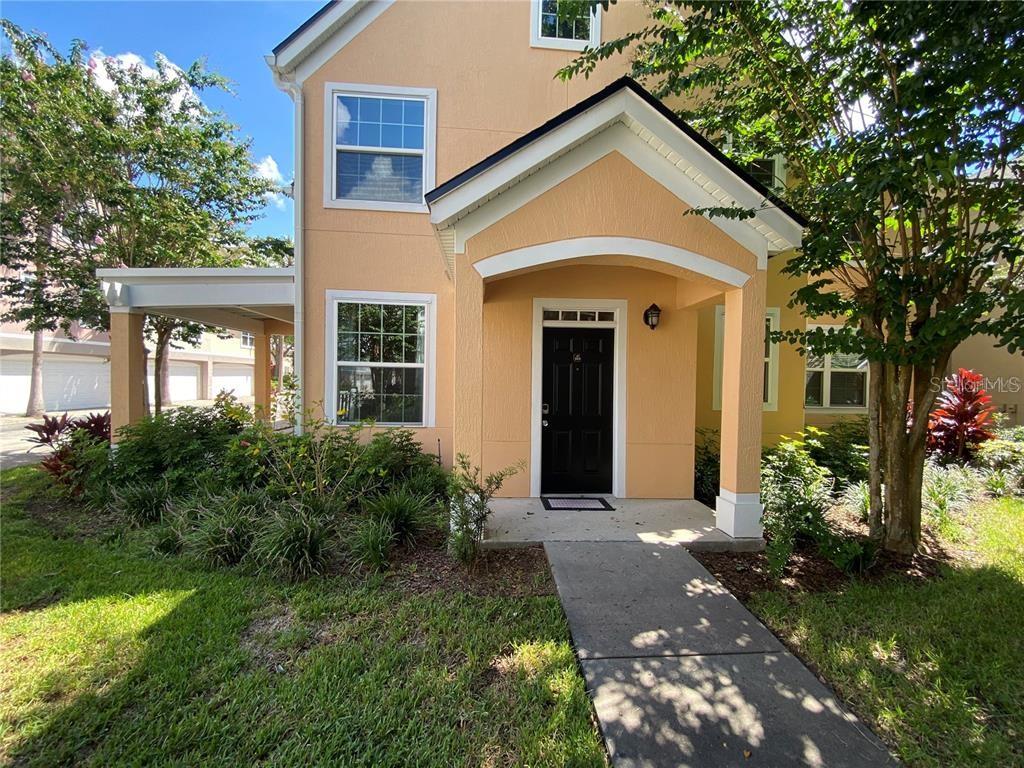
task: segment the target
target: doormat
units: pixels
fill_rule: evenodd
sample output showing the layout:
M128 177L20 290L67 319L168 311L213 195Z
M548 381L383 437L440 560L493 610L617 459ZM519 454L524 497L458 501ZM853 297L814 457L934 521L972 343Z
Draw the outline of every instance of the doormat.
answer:
M543 505L546 510L577 510L581 511L592 510L605 510L612 511L615 509L603 497L542 497L541 500Z

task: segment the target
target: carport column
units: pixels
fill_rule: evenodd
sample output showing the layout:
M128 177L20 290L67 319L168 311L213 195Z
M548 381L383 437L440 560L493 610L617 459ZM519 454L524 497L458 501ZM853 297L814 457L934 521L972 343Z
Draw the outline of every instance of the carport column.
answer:
M456 367L454 378L454 455L465 452L470 458L471 462L482 466L482 324L482 310L484 294L484 286L482 278L469 262L466 254L455 254L455 333Z
M273 420L272 410L271 363L270 336L266 332L254 334L254 359L253 382L254 403L257 415L264 420Z
M725 299L723 356L722 361L721 460L720 492L716 502L716 526L734 538L756 538L762 535L762 508L759 497L763 391L766 271L758 271L740 288L726 292Z
M117 442L117 430L121 427L137 422L146 415L144 394L146 371L146 354L144 344L144 314L134 312L125 307L110 307L110 377L111 429L112 441Z

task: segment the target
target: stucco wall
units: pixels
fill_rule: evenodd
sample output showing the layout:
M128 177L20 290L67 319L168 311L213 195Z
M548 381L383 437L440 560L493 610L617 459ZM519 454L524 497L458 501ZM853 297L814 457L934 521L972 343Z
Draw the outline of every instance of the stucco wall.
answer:
M626 339L626 490L629 497L692 498L693 470L694 381L696 372L696 317L693 311L672 309L677 279L657 272L631 267L575 265L529 273L488 284L483 309L483 385L482 450L485 470L491 471L530 457L531 373L534 298L621 299L627 301L623 331ZM668 307L658 328L653 332L642 323L642 311L652 302ZM506 495L529 496L529 467L506 484Z
M453 284L444 273L443 257L427 214L333 209L323 207L324 157L324 98L326 83L337 82L437 89L436 182L441 183L626 73L625 57L604 64L588 79L575 79L566 84L553 78L557 70L573 58L570 52L530 48L529 3L399 2L389 8L303 84L304 120L304 271L306 403L319 413L325 397L325 292L334 289L405 291L437 294L436 429L416 430L426 449L436 451L438 438L446 462L452 457L454 345ZM618 3L603 15L603 39L609 39L641 24L646 12L637 2Z

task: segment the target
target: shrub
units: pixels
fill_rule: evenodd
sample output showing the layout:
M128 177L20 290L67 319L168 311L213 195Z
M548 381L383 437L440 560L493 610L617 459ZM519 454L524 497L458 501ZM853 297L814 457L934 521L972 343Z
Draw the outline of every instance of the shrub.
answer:
M838 502L841 507L857 515L858 519L864 524L868 521L870 513L870 484L866 481L862 480L854 483L847 484L841 493Z
M770 570L776 577L780 577L800 538L819 541L826 533L825 511L829 502L832 480L829 472L813 462L805 442L784 438L777 446L766 451L762 461L761 484L761 498L764 508L763 524L767 540L766 554Z
M868 420L862 416L837 420L824 430L811 427L807 428L809 454L816 464L826 469L837 481L839 491L848 484L867 480L869 467L868 456Z
M411 493L417 496L424 497L431 502L446 502L449 479L449 473L432 459L430 462L413 468L410 474L404 481L402 486Z
M928 424L927 447L929 453L936 455L944 461L964 461L970 458L980 445L993 437L990 427L994 410L991 405L991 399L982 386L983 376L972 371L962 368L946 380L946 388L937 397L937 406L930 415Z
M385 519L363 518L357 525L350 539L349 544L353 559L359 566L377 572L384 570L389 562L390 551L396 540L395 532L389 520Z
M449 494L451 501L451 523L449 541L449 552L464 565L470 565L477 559L486 521L490 514L489 504L506 479L517 473L523 467L523 463L508 467L483 477L480 467L471 466L468 456L460 453L456 458L455 467L450 479Z
M717 430L697 429L695 452L695 458L694 495L695 499L713 508L719 491L720 479L720 444Z
M110 439L110 417L108 413L93 413L72 420L66 413L58 417L44 415L42 423L25 426L36 435L28 440L38 446L49 447L52 452L39 463L42 469L73 494L78 495L87 490L93 498L98 495L97 489L91 487L94 481L105 485Z
M322 572L328 559L333 531L333 520L323 511L297 501L276 507L263 522L254 544L254 553L261 564L285 575L292 580L304 579Z
M151 483L139 482L129 483L112 489L112 503L115 509L123 515L132 524L141 526L160 521L167 510L171 496L167 483L159 480Z
M245 408L227 396L219 396L215 406L200 408L184 406L143 419L120 429L117 450L114 454L112 469L114 483L119 485L127 483L152 483L163 477L176 491L194 488L195 481L204 471L220 463L230 440L242 429L242 413L248 413Z
M993 439L980 445L974 458L975 463L992 479L990 490L998 495L1024 495L1024 427L996 430Z
M954 538L956 534L955 516L965 510L979 495L983 486L979 474L970 468L953 465L942 465L930 460L925 465L922 483L922 508L924 513L934 526L947 538Z
M185 549L202 561L215 566L231 566L242 562L251 550L258 518L265 510L259 497L247 492L229 496L211 497L197 505L198 516L184 536Z
M363 501L362 506L363 515L370 519L387 521L390 525L396 541L406 544L412 544L423 525L426 511L430 503L428 497L416 495L404 487L399 487Z

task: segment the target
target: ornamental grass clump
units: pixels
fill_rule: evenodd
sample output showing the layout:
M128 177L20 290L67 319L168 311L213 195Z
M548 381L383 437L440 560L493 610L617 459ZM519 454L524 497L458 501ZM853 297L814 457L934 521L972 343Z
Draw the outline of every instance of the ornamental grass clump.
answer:
M275 506L263 520L253 545L254 555L262 567L281 574L294 582L323 572L329 559L334 533L334 518L322 505L303 503L300 499L288 503Z

